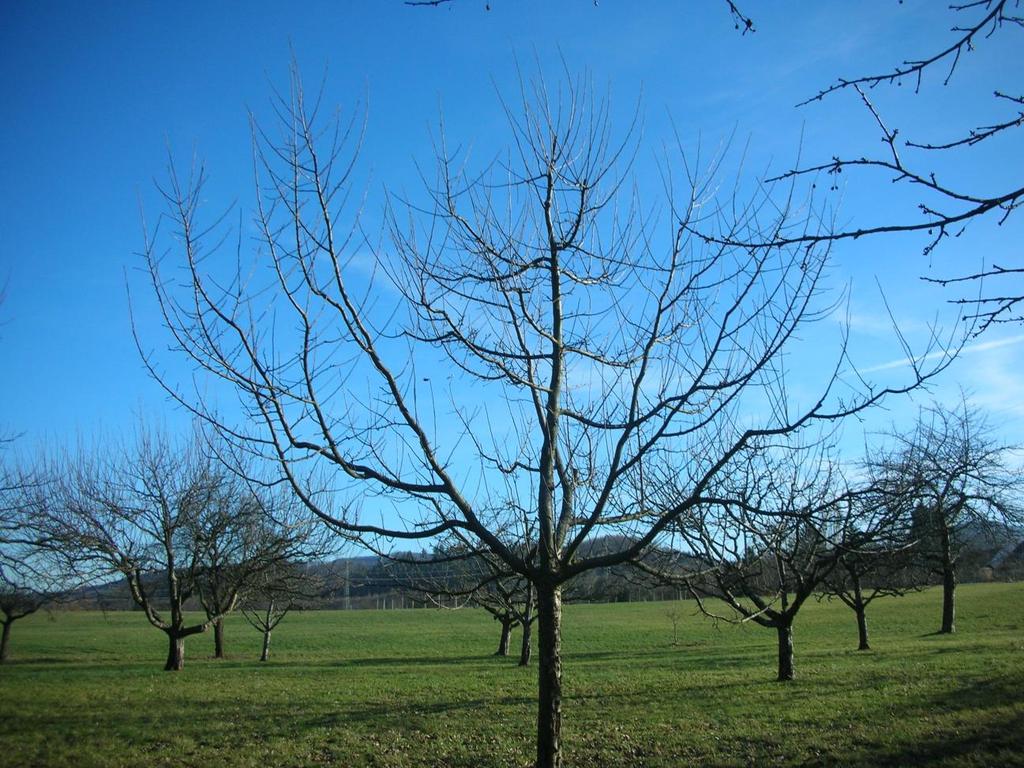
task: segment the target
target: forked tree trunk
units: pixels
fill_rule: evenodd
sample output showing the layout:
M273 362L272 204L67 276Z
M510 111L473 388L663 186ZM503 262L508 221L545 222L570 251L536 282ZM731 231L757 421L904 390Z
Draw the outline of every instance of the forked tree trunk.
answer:
M262 650L260 660L262 662L267 662L269 655L269 650L271 638L271 631L268 629L264 630L263 637Z
M10 620L3 621L2 629L2 633L0 633L0 663L2 663L8 659L8 649L10 632L12 621Z
M942 622L940 633L945 634L951 634L955 632L955 600L956 578L955 570L951 565L944 570L943 577L943 607Z
M524 618L522 626L523 627L520 659L519 666L524 667L529 665L532 654L532 632L534 601L534 593L532 584L528 584L526 600L523 616Z
M794 679L794 656L792 632L792 624L777 627L778 639L778 681L788 681Z
M225 658L224 653L224 635L223 618L214 621L214 634L215 656L216 659L221 659Z
M539 586L537 591L539 634L539 670L537 754L536 768L561 768L560 742L561 710L562 691L561 686L560 634L561 610L561 586Z
M501 625L501 634L498 647L494 655L501 656L509 656L510 637L513 625L513 621L505 618L499 618Z
M184 651L185 637L168 633L169 649L167 660L164 669L166 671L182 671L184 664Z

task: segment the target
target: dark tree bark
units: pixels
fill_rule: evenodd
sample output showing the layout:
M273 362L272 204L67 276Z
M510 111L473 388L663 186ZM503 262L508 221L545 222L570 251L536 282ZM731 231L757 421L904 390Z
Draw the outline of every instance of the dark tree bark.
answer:
M956 573L952 537L949 526L945 518L940 518L939 525L939 543L941 550L942 576L943 582L943 608L940 634L951 634L955 632L955 601Z
M858 650L864 651L870 649L865 606L861 604L855 608L858 626L858 631L859 641Z
M515 623L513 619L509 618L500 618L501 628L501 634L497 650L495 653L496 656L509 656L509 651L511 632Z
M2 634L0 634L0 664L6 661L8 657L8 648L11 625L12 621L8 620L3 622L2 630Z
M167 660L164 669L166 671L181 671L184 666L185 637L168 633L169 649Z
M870 650L868 635L868 630L866 616L866 602L863 595L860 579L858 575L852 575L853 597L853 608L857 617L859 645L858 643L858 650Z
M561 587L544 585L537 589L539 632L539 693L537 759L537 768L561 768L560 735L562 695L561 684L560 629L561 619Z
M215 656L216 659L224 659L224 635L223 618L214 621L214 634Z
M794 679L794 655L792 631L792 624L788 624L777 627L778 639L778 681L788 681Z
M527 598L524 613L522 640L519 666L524 667L529 665L532 654L532 631L533 621L534 591L531 584L527 586Z
M940 634L951 634L955 632L955 602L956 574L955 567L951 564L944 570L943 577L943 605L942 622Z

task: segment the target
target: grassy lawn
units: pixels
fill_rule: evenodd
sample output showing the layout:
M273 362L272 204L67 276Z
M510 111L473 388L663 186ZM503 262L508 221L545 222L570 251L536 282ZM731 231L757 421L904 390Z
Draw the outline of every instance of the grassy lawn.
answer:
M312 612L288 617L273 638L270 663L258 664L260 636L237 616L227 628L227 661L212 660L212 635L188 638L184 673L164 673L165 638L138 613L59 613L18 622L12 630L11 660L0 669L0 765L137 766L208 765L221 767L303 765L376 766L526 766L533 753L535 668L518 669L515 658L493 658L499 627L480 611ZM568 606L564 622L564 748L569 766L794 765L889 765L1024 766L1024 585L965 585L959 592L958 634L937 637L941 596L936 590L876 603L869 612L873 651L857 653L854 614L838 603L809 604L798 618L795 631L797 681L775 683L775 633L756 626L713 625L688 602ZM668 611L681 607L683 616L675 646Z

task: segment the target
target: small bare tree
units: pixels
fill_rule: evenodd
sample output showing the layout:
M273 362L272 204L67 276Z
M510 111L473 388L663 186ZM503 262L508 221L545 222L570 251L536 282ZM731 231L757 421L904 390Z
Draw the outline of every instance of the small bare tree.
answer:
M857 549L841 552L836 568L825 578L823 585L823 597L836 598L851 609L855 613L858 630L858 650L870 650L867 616L867 608L877 598L902 596L919 588L915 578L912 565L915 554L912 541L900 536L883 535ZM899 531L900 527L896 524L893 531Z
M949 362L941 356L896 383L866 385L853 374L839 333L833 368L822 371L817 396L797 402L786 392L782 361L806 325L833 308L822 296L827 247L755 249L714 244L686 235L706 211L716 185L711 177L680 174L683 159L666 159L658 203L649 208L631 174L636 126L615 141L608 108L582 81L553 88L539 79L522 87L521 105L507 104L509 149L477 175L441 137L428 205L388 208L390 246L375 250L370 270L351 196L356 131L319 126L319 105L307 103L296 74L279 135L256 128L260 246L252 269L225 265L202 219L203 171L183 180L173 172L165 192L174 241L147 236L146 253L154 290L175 348L247 402L249 419L228 420L201 383L194 392L179 388L140 343L146 362L171 393L233 441L273 462L301 500L334 528L383 550L389 541L437 540L455 531L533 585L538 621L537 765L559 766L562 705L561 623L563 587L584 572L634 560L703 502L706 492L750 442L844 419L892 393L908 391ZM736 198L730 214L702 223L719 229L723 241L763 239L791 226L812 227ZM185 292L163 274L168 252L185 270L190 284ZM647 501L670 476L675 503L654 511ZM621 547L588 555L587 543L614 534ZM525 516L531 536L518 536Z
M199 514L189 531L199 560L196 575L196 594L214 630L215 658L224 659L224 617L235 609L248 590L259 587L265 591L268 583L265 574L278 572L289 563L304 561L316 557L320 551L320 536L314 536L309 521L303 519L291 494L244 482L237 476L221 475L225 490Z
M323 585L321 580L309 572L302 564L295 562L283 562L260 571L241 603L241 612L249 624L263 635L260 662L268 661L272 633L283 620L293 609L312 602L320 595Z

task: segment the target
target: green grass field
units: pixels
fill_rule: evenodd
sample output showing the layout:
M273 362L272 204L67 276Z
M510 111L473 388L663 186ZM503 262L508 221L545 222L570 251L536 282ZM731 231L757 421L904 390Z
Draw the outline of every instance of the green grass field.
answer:
M289 616L274 635L270 663L257 663L260 636L237 616L227 629L228 660L214 662L209 634L188 639L184 673L164 673L165 639L137 613L60 613L32 617L13 626L10 661L0 669L0 765L137 766L208 765L222 767L304 765L375 766L526 766L533 755L535 668L519 669L514 659L493 657L499 628L480 611L314 612ZM958 635L936 636L941 598L937 590L877 602L869 615L874 651L857 653L854 615L838 603L808 604L795 627L797 681L775 683L775 633L756 626L712 625L687 602L568 606L564 618L564 751L569 766L796 765L889 765L1024 766L1024 585L964 585L959 594ZM668 611L683 608L676 646Z

